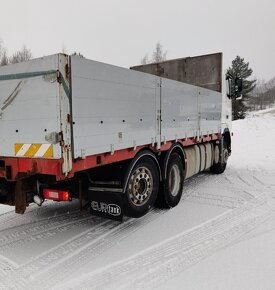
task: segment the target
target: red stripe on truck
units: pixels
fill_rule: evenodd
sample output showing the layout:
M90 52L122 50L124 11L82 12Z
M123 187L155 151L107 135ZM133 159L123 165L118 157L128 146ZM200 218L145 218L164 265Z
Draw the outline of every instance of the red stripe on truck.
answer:
M151 145L145 145L134 148L129 148L115 151L114 154L109 153L111 152L88 156L84 159L73 159L72 170L67 176L62 173L62 169L63 159L51 159L16 157L0 157L0 160L4 161L5 167L0 169L0 177L10 180L16 180L18 173L25 173L31 175L38 174L52 175L56 176L56 180L62 180L72 178L76 172L78 172L96 167L101 165L105 165L133 158L141 149L148 148L155 152L157 152L156 148ZM200 136L198 140L195 138L188 138L170 141L168 141L162 144L160 151L166 151L176 142L181 143L184 147L220 139L220 134L218 133L208 135Z

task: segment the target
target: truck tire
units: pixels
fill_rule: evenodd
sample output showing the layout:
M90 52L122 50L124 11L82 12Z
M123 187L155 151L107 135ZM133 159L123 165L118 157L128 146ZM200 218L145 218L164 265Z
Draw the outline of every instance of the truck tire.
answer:
M168 161L166 175L161 185L161 189L159 193L156 205L162 208L168 208L175 207L179 202L181 198L183 190L184 176L183 160L179 154L173 151L170 156Z
M125 215L131 217L138 218L146 214L154 204L158 193L159 185L159 181L160 177L156 162L152 158L145 156L138 160L131 172L128 179L125 192L123 196L123 207Z
M229 154L226 142L224 140L223 143L223 161L222 163L220 155L219 153L219 158L217 158L217 150L220 150L219 146L217 145L214 146L214 160L213 164L210 168L210 171L215 174L220 174L224 172L226 168L227 162L229 155Z

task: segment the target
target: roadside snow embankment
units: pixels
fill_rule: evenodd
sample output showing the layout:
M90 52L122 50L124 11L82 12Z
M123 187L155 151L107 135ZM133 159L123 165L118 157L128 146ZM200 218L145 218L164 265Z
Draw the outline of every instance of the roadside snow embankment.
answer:
M234 135L232 139L232 155L229 161L229 166L236 168L259 170L275 170L275 114L273 114L268 112L259 114L255 114L248 118L243 120L238 120L233 122L233 131Z

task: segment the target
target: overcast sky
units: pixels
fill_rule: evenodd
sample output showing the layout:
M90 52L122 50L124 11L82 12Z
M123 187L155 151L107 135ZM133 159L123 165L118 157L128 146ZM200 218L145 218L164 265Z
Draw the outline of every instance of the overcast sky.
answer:
M30 49L35 57L61 52L63 48L69 53L76 51L81 53L87 58L127 67L138 64L143 56L147 53L151 54L158 40L168 51L167 58L176 58L218 52L224 52L224 68L229 66L233 58L237 55L244 57L254 71L254 76L268 80L275 76L275 0L233 0L229 1L221 0L164 0L67 0L47 0L43 1L35 0L10 0L1 2L0 37L10 54L21 48L24 43Z

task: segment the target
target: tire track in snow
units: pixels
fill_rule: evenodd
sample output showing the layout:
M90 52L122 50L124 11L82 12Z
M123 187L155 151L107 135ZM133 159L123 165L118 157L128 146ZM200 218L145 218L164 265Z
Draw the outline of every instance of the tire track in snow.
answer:
M94 217L92 221L91 228L77 235L63 243L40 255L28 262L15 269L4 279L0 279L0 289L6 289L12 287L15 289L29 289L30 281L32 274L36 271L38 271L50 265L56 261L63 257L69 253L69 251L73 251L79 247L79 241L84 237L82 236L88 235L88 238L91 239L99 235L106 230L110 229L111 224L111 220L102 219L98 217ZM16 279L13 278L16 277ZM37 289L37 283L36 286Z
M255 175L251 176L253 177L253 179L261 185L264 185L265 187L265 183L257 177Z
M186 232L182 233L131 257L98 270L89 275L84 275L81 281L78 279L69 283L56 285L55 289L67 289L68 285L72 289L151 289L162 283L203 259L222 249L231 245L242 236L267 220L273 214L274 208L274 204L270 202L270 199L264 195L255 198L240 207L230 210L223 214L205 223Z
M0 256L0 280L5 277L9 273L15 271L18 267L18 265L6 258L2 256ZM1 281L0 283L0 290L1 288Z
M92 247L85 250L80 258L78 258L79 264L81 267L86 258L88 264L90 260L91 260L99 255L110 247L110 243L112 247L119 241L129 236L128 232L126 236L121 235L121 231L114 231L114 236L113 233L108 233L108 237L104 238L104 242L105 246L102 245L102 241L100 239L99 243L92 243ZM49 273L47 269L42 273L38 273L38 275L35 275L36 279L40 279L36 276L42 276L43 273L47 278L47 283L45 288L52 287L57 282L55 282L58 271L59 271L58 277L60 280L63 275L64 279L68 276L64 270L64 267L72 268L76 265L76 261L68 262L66 259L66 263L64 266L59 264L54 266L57 270L53 272L53 276ZM218 202L220 206L227 207L236 207L241 205L245 202L244 199L227 197L222 196L220 199L218 195L209 195L205 198L209 201L209 204L216 206ZM152 217L147 215L141 220L144 224L148 224L148 219L152 219ZM162 210L155 209L148 214L151 215L157 211L157 215L164 213ZM133 226L132 224L136 223L136 219L130 220L129 227L131 230ZM211 203L210 199L216 196L216 201ZM184 197L181 202L185 201ZM133 231L136 231L135 227ZM195 193L193 192L191 195ZM59 270L62 269L62 271Z
M239 240L238 243L240 242L247 241L252 240L250 239L257 238L259 236L261 236L269 233L273 231L275 231L275 221L273 217L273 221L269 222L269 224L268 225L263 227L261 225L260 229L256 229L250 233L249 233Z
M274 209L273 214L267 221L251 231L236 241L236 243L237 243L250 240L259 236L267 234L275 230L275 200L274 203Z
M37 207L37 205L33 204L30 205L24 215L17 214L13 211L5 213L0 215L1 224L0 225L0 232L4 231L8 229L11 229L20 225L29 225L34 223L38 221L47 220L47 219L68 214L69 213L79 212L79 208L75 207L66 206L62 207L61 205L58 206L50 202L46 202L41 208ZM44 217L44 211L48 215Z
M53 226L45 227L45 229L41 231L31 235L25 235L25 237L21 239L20 238L11 242L5 244L1 246L0 251L1 252L13 251L14 248L23 247L21 246L35 242L42 241L46 239L65 232L72 231L73 229L83 225L89 225L89 224L93 225L93 220L94 216L89 215L86 217L74 220L70 222L67 222L64 224Z
M244 189L244 184L246 189L248 182L244 183L244 179L238 179L239 182L232 182L237 178L230 175L227 172L222 175L218 175L210 176L215 179L213 181L214 186L208 186L201 192L201 188L203 188L205 179L202 182L201 187L198 191L194 190L194 187L190 190L183 194L183 200L191 202L216 206L227 208L234 208L240 206L245 202L250 199L254 198L254 195L249 193L248 191ZM231 195L223 195L222 193L224 188L228 187L228 185L231 189L230 191ZM221 194L214 194L211 192L218 192L221 191Z
M244 182L253 187L259 188L260 189L264 186L265 188L269 188L269 185L265 182L262 180L266 178L264 177L267 177L267 175L259 172L251 171L253 172L248 172L251 174L246 173L246 174L241 176L243 177L241 178ZM240 176L243 173L239 173Z
M243 186L249 187L250 189L252 185L250 180L249 182L249 176L245 176L247 175L247 171L235 172L232 174L230 170L227 173L227 170L224 174L225 176L225 180L226 180L233 186L237 188L239 188Z
M61 215L55 217L42 219L38 221L34 222L30 224L21 225L1 231L0 244L0 248L6 245L8 245L20 240L22 240L27 236L33 235L37 235L49 230L54 229L63 225L68 225L76 221L79 221L86 218L92 216L87 213L82 213L78 211L74 213L68 214L68 213Z
M48 289L53 286L61 280L66 279L74 268L83 267L83 265L88 264L91 260L110 248L118 244L117 243L135 232L145 225L154 220L164 213L166 212L163 210L154 209L141 219L128 219L123 223L102 219L104 220L103 224L96 225L92 228L84 232L36 258L29 262L23 265L11 275L3 281L4 285L14 284L14 274L17 278L16 284L21 288L36 289L37 287L37 280L43 279L43 284L39 288ZM46 281L43 277L47 277Z
M257 176L253 176L254 180L256 180L260 185L265 187L265 189L269 191L272 197L275 198L275 184L273 180L274 180L275 172L274 173L274 174L270 176L271 175L260 176L262 177ZM268 181L266 182L263 180L267 177L268 177Z
M11 231L16 228L23 227L28 227L36 224L42 222L46 222L56 218L60 218L61 219L64 217L77 213L81 214L80 210L75 210L73 211L60 214L56 214L53 216L49 215L49 216L33 219L32 218L29 220L24 220L25 216L20 215L18 214L14 214L17 216L13 219L16 221L13 225L13 220L11 217L11 223L9 226L9 219L7 222L8 225L4 226L4 223L6 223L6 221L4 221L0 230L0 233ZM0 218L0 219L2 223L1 215ZM16 219L19 218L19 220Z
M32 278L40 280L46 275L47 279L43 284L42 289L48 289L54 286L61 281L67 279L70 275L71 270L75 267L75 268L82 267L88 264L92 260L100 255L107 250L118 244L121 241L129 236L144 226L158 218L165 213L165 210L153 209L145 216L141 219L129 219L125 222L114 228L113 230L106 232L106 234L101 236L89 243L85 245L78 251L74 251L72 256L63 260L61 263L56 264L51 268L39 273ZM31 289L35 289L35 282L34 284Z
M252 187L253 187L253 191L258 191L262 192L263 190L268 189L268 187L262 180L261 182L261 178L255 175L255 171L251 176L250 172L243 171L241 172L237 172L236 174L238 178L237 179L235 175L228 174L227 172L224 174L225 178L225 180L229 181L232 186L233 186L233 190L239 191L239 195L246 200L247 200L254 197L246 190L248 188L250 192Z
M10 227L17 226L18 224L18 223L22 222L22 215L19 215L14 212L15 211L11 211L9 212L8 212L1 214L0 215L1 222L0 227L0 232L9 228ZM25 215L29 215L29 213L34 211L31 211L27 213L25 213ZM23 217L26 218L26 216Z
M244 186L250 188L251 188L252 185L251 184L243 174L243 172L241 173L235 173L233 176L231 173L227 173L226 171L225 176L225 180L226 180L235 188L240 188ZM241 175L243 176L240 176Z
M208 187L203 191L198 191L193 188L197 188L198 181L201 181L200 184L203 188L205 182L208 180L209 173L204 172L196 176L197 180L194 178L188 179L185 185L183 192L182 200L190 202L215 206L226 208L234 208L239 206L245 202L246 200L252 197L244 193L237 188L232 189L238 193L231 196L219 194L214 194L211 192L216 192L220 190L222 191L225 186L226 181L231 186L233 185L226 176L226 174L222 175L211 175L211 179L212 177L214 186Z
M239 206L243 204L245 201L244 199L236 197L219 195L215 194L193 192L186 195L185 194L184 201L185 201L203 204L222 207L231 209Z
M238 180L239 179L245 184L249 187L253 186L252 185L251 183L242 176L237 175Z

